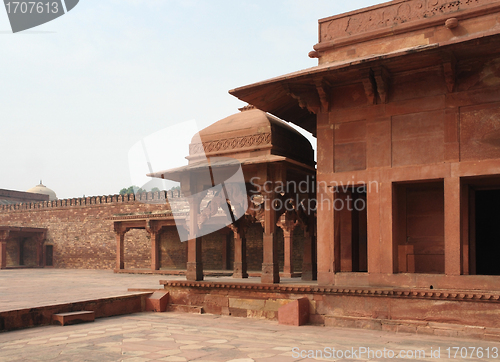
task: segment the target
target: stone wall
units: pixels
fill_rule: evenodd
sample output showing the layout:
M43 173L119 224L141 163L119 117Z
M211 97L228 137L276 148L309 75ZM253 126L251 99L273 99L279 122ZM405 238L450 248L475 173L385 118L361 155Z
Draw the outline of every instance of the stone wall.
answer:
M45 245L53 245L53 253L54 267L63 268L114 269L116 261L116 241L113 229L113 222L109 219L117 214L132 214L150 212L160 212L170 210L165 198L165 193L144 193L137 196L131 195L118 195L93 197L1 206L0 211L0 225L48 228ZM125 268L149 268L151 249L149 235L143 230L131 230L126 234L125 243ZM16 254L7 258L16 258L19 251L7 248ZM25 253L25 261L30 256Z
M0 206L0 225L48 228L45 244L53 246L53 267L60 268L114 269L116 265L116 240L111 218L116 215L127 215L164 212L177 207L178 192L154 192L135 195L116 195L70 199ZM234 240L231 230L227 241L226 230L204 236L202 244L202 258L205 270L223 270L223 249L226 242L227 268L232 270L234 258ZM124 269L151 269L151 243L150 236L144 229L129 230L125 235L124 246ZM181 242L176 227L166 227L160 237L160 251L161 269L186 269L187 243ZM257 223L249 228L247 238L247 250L248 270L259 272L262 268L263 253L262 242L262 227ZM300 271L302 262L303 244L302 230L296 227L294 247L295 270ZM7 244L7 262L9 266L17 266L19 258L18 241L14 240ZM26 242L24 256L25 266L36 265L36 246L34 242ZM278 227L277 234L279 247L278 252L280 270L283 269L284 258L283 233Z

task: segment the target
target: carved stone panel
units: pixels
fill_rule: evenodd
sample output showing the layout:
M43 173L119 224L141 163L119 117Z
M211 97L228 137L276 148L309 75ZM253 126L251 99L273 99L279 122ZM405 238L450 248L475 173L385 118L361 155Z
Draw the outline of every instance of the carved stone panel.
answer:
M320 42L328 41L348 36L407 23L421 19L428 19L439 15L452 14L456 12L474 8L484 5L496 2L498 0L409 0L405 1L395 1L370 9L362 10L358 12L324 19L320 21Z

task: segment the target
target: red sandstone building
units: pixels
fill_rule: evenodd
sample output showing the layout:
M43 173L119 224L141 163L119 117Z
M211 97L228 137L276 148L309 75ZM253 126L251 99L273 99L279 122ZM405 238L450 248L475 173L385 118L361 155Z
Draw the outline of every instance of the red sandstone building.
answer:
M269 206L280 197L280 192L261 193L264 208L244 216L245 225L234 224L213 233L181 244L170 213L176 198L169 194L170 206L165 206L166 193L60 200L0 207L0 242L3 264L16 262L15 248L8 249L5 235L23 230L8 228L27 227L46 229L45 246L53 246L55 267L147 269L160 273L170 269L187 271L187 281L163 282L170 293L170 303L182 310L201 307L208 312L231 315L276 318L276 305L286 300L308 297L312 323L498 339L498 304L500 300L499 232L500 172L500 0L397 0L319 21L319 42L309 54L320 61L318 66L232 90L233 95L263 111L300 126L317 136L316 193L301 194L298 200L317 199L316 219L294 212L271 212ZM200 132L207 157L232 156L241 162L246 182L257 174L263 182L300 181L315 171L309 147L279 120L258 110L246 110ZM186 216L186 233L205 226L217 212L199 200ZM205 270L223 270L241 279L247 274L261 276L261 284L201 282ZM187 177L184 169L156 174L180 180L185 194L198 193L204 187L194 178ZM298 270L308 283L278 284L281 272L290 277ZM192 143L189 157L195 158L197 145ZM349 202L367 207L338 207ZM309 281L315 277L317 260L317 283Z
M319 66L232 90L231 94L259 108L300 126L318 136L318 162L317 169L319 206L317 214L318 283L326 285L399 286L433 288L465 288L498 289L500 265L496 260L500 254L500 231L498 227L500 190L500 0L457 1L434 0L397 0L357 11L319 20L319 42L308 56L318 58ZM348 197L367 199L367 209L359 211L335 210L330 205ZM359 193L358 186L371 186ZM342 188L354 184L354 189Z

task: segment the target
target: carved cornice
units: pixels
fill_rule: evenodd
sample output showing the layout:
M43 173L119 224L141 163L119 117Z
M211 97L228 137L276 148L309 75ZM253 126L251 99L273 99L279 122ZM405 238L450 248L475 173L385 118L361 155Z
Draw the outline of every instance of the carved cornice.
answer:
M270 145L272 140L271 133L259 133L251 135L211 141L200 143L190 144L189 149L189 154L194 155L206 153L206 154L211 153L222 151L239 149L251 147Z
M498 2L498 0L406 0L404 1L395 1L366 9L324 19L320 20L320 42L328 42L337 39L382 29L390 29L396 25L401 25L424 19L430 19L434 17L443 16L465 10L477 8L481 6Z
M106 220L118 221L125 220L137 220L158 219L174 219L172 212L166 212L168 213L148 214L126 215L121 215L123 216L118 215L116 216L103 218Z
M448 301L481 302L500 303L500 294L489 293L478 291L450 291L407 289L373 288L364 288L358 287L346 288L331 286L291 286L267 284L233 283L199 282L183 281L160 281L160 283L166 287L179 287L207 289L244 290L261 292L286 293L321 294L328 294L348 296L371 297L401 298L410 299L426 299Z

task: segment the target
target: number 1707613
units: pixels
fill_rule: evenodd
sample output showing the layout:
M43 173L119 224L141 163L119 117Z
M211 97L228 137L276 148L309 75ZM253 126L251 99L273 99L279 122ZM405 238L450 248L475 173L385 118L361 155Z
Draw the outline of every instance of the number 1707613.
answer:
M59 13L59 2L6 2L5 6L9 14L22 13L24 14L29 13L31 14L36 13L40 14L45 13Z

